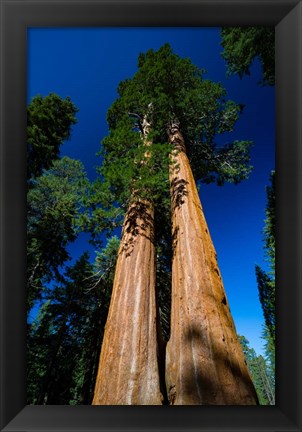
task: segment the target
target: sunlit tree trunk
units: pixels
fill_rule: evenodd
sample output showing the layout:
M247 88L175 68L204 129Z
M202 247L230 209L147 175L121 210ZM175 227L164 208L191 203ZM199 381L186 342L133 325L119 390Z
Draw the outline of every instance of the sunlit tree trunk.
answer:
M216 253L210 236L185 148L185 143L176 121L169 130L170 142L175 146L174 161L171 165L170 174L172 209L173 250L172 279L171 336L167 345L166 360L166 377L167 391L170 404L181 405L252 405L257 404L257 396L246 365L242 349L238 340L233 320L230 311L216 257Z
M162 405L162 396L160 389L158 358L156 301L155 292L155 257L154 234L154 209L151 202L144 200L136 200L131 203L126 214L123 226L121 242L118 255L111 301L104 335L93 401L93 405Z

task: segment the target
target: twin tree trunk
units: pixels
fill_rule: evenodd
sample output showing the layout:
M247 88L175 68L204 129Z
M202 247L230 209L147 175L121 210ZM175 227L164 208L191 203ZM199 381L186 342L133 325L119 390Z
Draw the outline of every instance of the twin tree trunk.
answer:
M170 405L257 405L257 396L249 374L228 305L216 259L216 254L209 233L185 149L185 144L176 122L169 130L169 139L176 149L170 171L173 241L171 331L166 353L166 369L165 384ZM159 361L159 342L155 285L154 209L150 202L139 201L131 204L125 217L117 263L110 307L102 347L93 401L93 405L161 405L163 401L160 384Z

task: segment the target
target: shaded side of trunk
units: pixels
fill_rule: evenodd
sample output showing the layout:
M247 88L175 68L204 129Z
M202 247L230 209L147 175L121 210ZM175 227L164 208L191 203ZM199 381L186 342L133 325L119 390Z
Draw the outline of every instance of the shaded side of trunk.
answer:
M257 396L248 370L231 315L218 266L215 250L209 232L185 149L185 144L178 125L174 124L170 130L170 140L177 150L174 155L175 163L171 167L170 175L172 206L173 251L172 280L171 336L167 345L166 364L166 383L170 404L181 405L257 405Z

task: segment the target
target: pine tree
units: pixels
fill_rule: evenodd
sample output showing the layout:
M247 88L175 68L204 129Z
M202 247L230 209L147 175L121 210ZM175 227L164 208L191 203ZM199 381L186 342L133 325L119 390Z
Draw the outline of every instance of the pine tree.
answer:
M108 112L109 135L104 141L104 165L101 171L108 191L113 194L116 202L128 209L133 205L133 195L137 196L136 203L149 202L161 215L150 214L150 208L138 206L132 219L134 226L132 237L127 245L132 253L134 243L138 249L149 239L149 246L141 256L146 266L139 276L150 289L152 302L136 303L135 318L141 320L156 320L154 281L149 285L149 276L154 274L154 238L161 247L170 240L166 233L170 214L172 218L172 302L171 335L167 349L166 368L167 394L170 404L257 404L257 397L245 363L242 350L237 337L219 272L215 253L204 218L194 179L206 183L216 181L220 186L226 181L237 183L246 178L252 168L248 166L250 141L236 141L221 147L214 142L216 134L231 131L241 111L241 106L225 99L226 95L222 85L203 79L203 72L198 69L187 59L182 59L173 53L168 44L155 52L151 50L139 56L138 70L132 79L122 82L119 87L119 97ZM133 325L127 316L121 319L118 294L111 298L108 326L108 334L115 331L115 337L104 341L94 399L94 403L158 403L159 397L157 380L153 381L156 386L154 402L147 401L144 396L149 389L146 381L140 381L139 375L147 363L141 363L140 372L137 367L138 351L132 348L139 346L154 360L154 367L150 369L150 374L156 374L155 354L160 351L153 332L151 338L142 338L145 333L132 332ZM125 285L118 274L133 278L134 273L129 266L125 257L118 266L115 293L122 292L126 303L141 297L145 291L135 292L131 291L125 292ZM118 377L123 366L123 377L116 382L112 374L102 372L103 365L111 365L126 352L125 343L133 355L122 358L118 367ZM143 136L149 143L147 152L142 133L145 118L150 126L147 136ZM126 212L122 238L122 244L125 232L131 232L127 225L129 216ZM116 397L111 387L118 393L120 382L125 390L123 397ZM144 382L140 393L133 391L135 382ZM158 222L166 223L164 230ZM171 209L169 203L170 193L172 200ZM133 287L137 286L132 278ZM145 219L139 220L138 215Z

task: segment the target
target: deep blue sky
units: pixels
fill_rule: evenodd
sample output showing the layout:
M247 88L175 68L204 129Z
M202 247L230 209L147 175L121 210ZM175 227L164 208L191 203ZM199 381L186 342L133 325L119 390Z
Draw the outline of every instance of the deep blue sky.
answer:
M264 225L266 201L265 186L269 184L269 174L274 167L275 153L275 111L274 88L260 86L261 70L258 61L254 62L251 76L241 79L236 76L226 78L226 65L221 56L220 33L218 28L66 28L40 29L28 29L28 102L37 94L45 96L53 91L63 98L68 96L79 109L77 115L78 123L73 127L71 139L62 146L62 154L82 161L91 180L96 176L95 167L100 162L96 155L100 148L100 142L107 132L106 112L117 96L116 89L121 80L132 77L136 70L138 54L152 48L156 50L166 42L170 43L173 51L182 57L189 57L193 63L207 71L204 76L216 82L221 82L228 92L228 98L245 105L245 109L232 134L222 136L218 142L227 142L233 139L253 140L252 159L253 171L249 179L236 186L227 184L222 187L211 185L201 185L200 196L215 247L229 303L238 333L246 337L256 352L260 353L264 342L261 338L263 317L259 301L255 275L255 263L267 268L264 258L262 229ZM69 249L75 259L87 248L83 235L78 242Z

